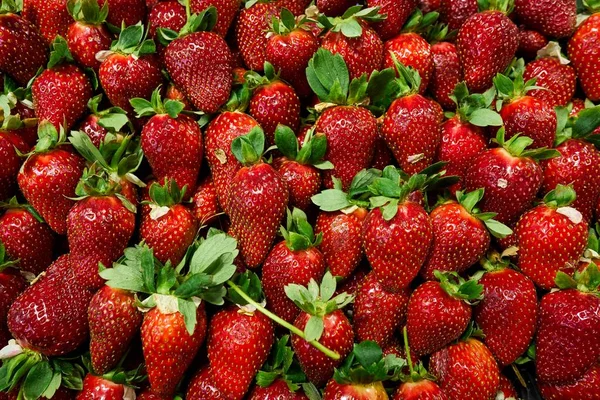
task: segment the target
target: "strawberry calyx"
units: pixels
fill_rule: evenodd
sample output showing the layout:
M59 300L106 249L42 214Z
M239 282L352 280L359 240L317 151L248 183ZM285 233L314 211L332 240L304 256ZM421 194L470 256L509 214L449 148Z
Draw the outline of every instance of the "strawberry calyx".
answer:
M296 30L300 29L304 29L305 25L309 20L305 17L297 20L295 15L290 11L287 8L283 7L280 12L280 16L274 16L270 22L269 31L277 35L285 36Z
M193 33L201 31L211 31L214 27L217 21L217 10L214 6L210 6L198 14L191 14L190 1L186 0L185 3L187 19L187 22L179 32L166 28L161 27L157 29L157 35L159 40L162 45L167 46L171 42L179 38L181 38Z
M492 251L483 257L479 260L479 264L483 267L485 271L479 271L472 276L477 279L481 278L486 272L500 271L507 268L511 268L511 263L508 257L503 257L503 255L495 251Z
M36 125L38 121L37 118L31 118L21 119L20 114L11 114L12 110L20 103L29 108L33 109L33 104L31 100L31 87L23 88L18 86L16 82L7 75L4 75L4 85L2 93L0 96L0 108L2 111L0 118L2 125L0 129L5 130L16 130L25 127L32 127Z
M477 93L470 94L464 81L457 84L453 92L449 97L456 105L456 113L446 112L445 114L447 118L452 118L455 114L462 122L467 122L473 125L481 127L492 126L502 126L503 122L502 118L498 113L490 108L495 98L496 94L494 86L481 94Z
M233 87L228 101L221 109L222 112L226 111L233 112L239 112L244 113L248 107L251 97L252 93L248 86L243 84L240 84Z
M280 231L286 243L286 246L292 251L299 251L318 246L322 240L322 232L315 236L313 228L307 220L306 214L301 210L295 207L293 211L287 210L287 215L286 226L281 226Z
M250 8L256 4L267 4L272 3L275 1L273 0L244 0L244 7L245 9L249 9Z
M100 379L128 387L137 389L138 388L137 384L142 383L148 378L144 373L144 364L141 364L136 368L132 370L125 370L122 365L126 358L127 354L122 358L117 366L113 370L101 375L97 375L93 373L93 369L89 357L83 356L83 362L92 375Z
M150 216L153 220L157 220L168 213L173 206L182 203L187 189L187 185L180 189L174 179L168 181L165 179L164 185L160 185L159 183L155 182L150 186L149 191L150 201L142 202L142 204L146 204L150 206Z
M249 166L261 163L263 159L265 140L264 131L259 126L255 126L248 134L237 137L233 140L231 146L231 150L237 160L241 162L245 166Z
M408 19L403 26L402 31L404 33L412 32L417 33L422 33L426 35L430 34L432 29L436 24L438 20L439 16L439 12L434 11L423 14L423 10L417 9ZM441 32L443 29L443 25L436 27L437 32ZM446 26L446 33L447 31L447 24Z
M360 171L353 179L347 192L342 189L342 181L333 177L333 189L327 189L316 195L311 198L312 202L319 207L321 211L329 212L340 211L351 213L358 208L367 209L370 204L369 199L372 195L369 186L373 183L375 179L381 176L381 171L374 169L366 169Z
M335 369L333 379L340 384L369 384L377 382L383 382L395 378L406 364L405 360L392 354L384 357L382 350L376 342L370 341L364 341L354 345L353 351L350 353L341 366Z
M390 96L394 99L411 95L418 94L421 83L421 78L417 70L411 67L407 67L398 60L395 54L392 51L390 54L393 60L395 67L396 76L389 85Z
M496 137L493 141L498 144L511 155L514 157L525 158L530 158L537 161L544 160L560 156L560 152L555 149L551 149L544 147L528 150L526 149L534 142L531 138L517 134L513 136L508 140L505 141L505 128L501 127L498 131Z
M499 73L493 78L493 83L497 93L497 98L496 107L499 112L503 104L512 102L517 99L525 96L528 91L533 90L546 90L545 88L535 85L537 78L533 78L527 81L524 81L524 61L522 58L514 62L513 66L508 68L512 71L508 74Z
M41 216L30 204L26 203L23 204L19 202L16 196L13 196L8 202L4 202L0 201L0 209L21 209L25 210L31 214L37 221L41 223L45 223L44 219Z
M420 360L414 366L412 361L411 352L408 339L407 328L405 325L403 329L403 334L404 344L406 355L406 359L405 361L409 368L409 374L404 374L401 369L398 378L403 382L411 382L415 383L423 380L427 380L434 381L438 379L429 373Z
M570 185L566 185L558 184L555 189L554 189L549 192L544 196L543 201L545 205L552 208L557 209L570 206L576 199L576 193Z
M150 101L142 98L134 98L129 101L134 110L137 114L137 118L146 117L150 117L156 115L167 115L172 118L175 119L181 114L185 106L183 103L177 100L167 99L165 102L161 97L161 88L160 86L153 91Z
M508 16L514 9L514 0L477 0L478 6L480 12L487 11L498 11Z
M141 22L126 27L123 25L118 39L112 42L110 50L99 52L95 57L100 61L106 59L110 54L115 53L126 55L131 55L138 58L144 55L152 54L156 52L156 45L152 39L147 39L147 32Z
M473 278L468 280L463 279L457 272L443 272L436 270L433 275L440 281L441 288L449 295L455 298L460 299L471 305L476 303L483 298L483 286L479 284L477 279Z
M23 7L23 2L21 1L9 0L2 0L0 4L0 14L5 14L10 13L14 14L19 13L21 12Z
M105 22L108 15L108 2L105 2L101 8L97 0L67 0L67 9L69 13L75 21L90 25L100 25Z
M85 168L81 178L76 187L75 193L78 197L70 198L77 201L90 197L97 197L114 196L119 199L124 206L132 213L136 213L136 207L124 196L120 193L121 187L119 183L111 180L106 171L96 169L96 164L92 164L89 168Z
M68 47L67 41L61 36L57 35L53 42L51 44L51 48L50 57L47 66L48 70L56 66L66 63L73 63L74 59Z
M7 254L6 253L5 245L0 240L0 272L1 272L8 268L13 268L17 267L19 260L11 260Z
M292 129L284 125L279 124L275 131L275 143L280 152L288 159L303 165L311 165L320 170L326 170L333 169L333 163L324 160L327 149L327 139L325 135L314 135L314 127L307 132L301 147L297 137Z
M586 107L575 116L569 116L570 110L566 107L556 107L557 123L557 135L555 141L555 147L570 139L581 139L591 143L600 150L600 135L592 134L600 125L600 107L586 102Z
M600 1L598 0L583 0L583 5L590 15L595 13L600 12Z
M494 237L502 239L514 232L504 224L493 219L498 213L491 212L483 213L476 206L483 198L485 189L481 188L467 193L460 191L455 192L458 203L463 206L468 213L483 222L488 230Z
M264 71L262 76L258 72L252 71L247 71L244 75L245 83L251 91L255 89L263 86L267 86L272 83L280 81L279 74L280 73L276 72L273 65L267 61L265 61L264 66Z
M294 358L294 353L289 344L290 335L283 335L275 344L272 349L269 359L263 366L256 376L256 382L259 387L269 387L276 379L283 379L291 392L295 392L300 389L300 385L306 383L307 379L300 366Z
M566 65L570 63L570 61L562 51L561 47L559 43L555 41L549 41L548 44L539 50L538 49L537 55L538 59L541 58L553 58L559 61L561 65Z
M595 226L590 226L588 233L588 239L584 255L581 261L585 261L589 262L600 259L600 222L596 222Z
M318 25L326 31L339 32L346 37L351 38L361 37L363 31L363 27L360 23L369 22L379 22L384 20L387 16L379 13L380 7L375 7L363 8L363 5L356 5L347 9L345 13L339 17L328 17L324 14L320 14L317 18Z
M462 342L466 341L471 338L484 338L485 336L483 332L477 325L474 321L470 321L467 327L459 339L456 340L456 342Z
M20 153L16 148L17 153L22 156L27 156L34 154L44 153L52 150L67 143L65 131L61 124L59 131L50 121L42 121L38 127L38 140L31 152L24 154Z
M583 293L590 294L600 297L600 271L595 263L591 262L583 271L575 271L572 277L562 271L558 272L555 279L555 282L559 289L563 290L570 289L575 289Z
M89 100L87 106L91 113L98 118L98 125L99 125L112 133L119 133L127 124L132 132L133 131L133 127L127 116L127 114L121 107L112 107L100 111L99 106L102 101L102 94L95 96Z
M425 28L421 34L431 45L441 42L454 40L457 34L458 30L450 30L448 25L440 22L436 22L431 24Z

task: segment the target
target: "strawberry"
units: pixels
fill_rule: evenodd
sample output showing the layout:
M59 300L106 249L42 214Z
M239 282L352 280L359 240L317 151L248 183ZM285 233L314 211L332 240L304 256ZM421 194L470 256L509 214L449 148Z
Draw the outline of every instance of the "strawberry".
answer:
M101 374L106 373L116 366L120 360L125 354L142 321L142 313L136 308L134 295L129 292L104 285L93 297L88 308L88 318L90 330L90 349L91 361L94 372Z
M485 267L487 271L478 282L484 287L483 300L474 308L474 320L483 331L485 335L484 342L494 355L500 365L504 366L512 363L522 354L526 351L533 338L536 328L538 308L535 286L526 276L514 270L504 267L509 266L501 260L497 262L486 260Z
M186 399L193 400L202 400L206 399L225 400L225 398L218 388L216 386L210 375L209 367L204 367L193 376L187 390Z
M99 148L106 138L109 133L114 134L118 134L126 125L130 124L125 111L118 107L112 107L101 111L98 109L102 100L101 94L90 99L87 106L91 113L79 124L79 130L87 134L94 146Z
M153 41L144 39L144 27L140 24L135 24L124 29L117 40L113 42L109 51L101 55L102 60L98 75L102 87L112 105L123 109L129 114L133 113L133 108L130 104L130 99L139 98L149 99L154 91L163 81L159 59L155 54L155 46Z
M316 3L317 9L322 13L327 16L333 17L340 16L345 13L348 8L354 5L353 0L317 0Z
M119 368L102 376L99 376L88 373L83 380L82 390L77 395L76 400L93 400L102 397L108 400L118 400L134 394L134 389L133 384L145 377L138 375L140 370L129 371L125 372Z
M291 391L289 387L287 382L283 380L275 380L270 386L266 387L255 386L248 399L251 400L259 400L267 398L271 398L268 396L278 396L277 399L286 400L307 400L308 398L301 390L297 392Z
M27 288L27 284L24 278L19 273L19 271L12 267L16 265L17 261L12 261L7 255L4 244L0 241L0 291L1 295L0 300L0 343L7 344L12 337L7 327L7 316L11 305L22 291L23 292Z
M287 295L302 311L295 320L294 325L299 330L304 332L304 339L296 335L292 336L292 345L303 371L309 380L317 386L322 386L333 376L334 370L352 350L354 336L352 326L341 309L353 300L353 296L344 293L332 298L337 283L331 273L327 272L319 285L313 280L309 283L308 288L294 284L287 285L285 290ZM317 341L335 354L338 358L333 358L312 346L311 341Z
M294 16L300 16L305 14L305 10L310 6L311 1L307 0L278 0L277 3L283 8L285 8L292 12Z
M381 134L394 156L403 171L409 174L415 174L432 164L441 139L441 131L440 127L442 116L435 102L426 98L419 94L420 80L418 73L414 69L406 67L395 59L395 67L400 77L396 79L398 84L405 89L399 91L385 114Z
M552 147L555 138L557 127L557 116L552 106L540 99L525 94L534 87L535 80L524 81L522 70L516 72L513 80L499 73L494 79L494 85L497 90L497 98L503 100L496 105L504 123L506 140L517 134L521 134L534 140L530 147L534 149L542 147Z
M101 6L108 3L109 12L107 18L107 22L114 26L121 27L122 25L129 26L145 22L146 12L145 0L98 0Z
M268 304L268 309L272 310L275 314L289 323L293 323L300 311L291 300L286 297L284 287L290 283L306 286L312 280L321 280L326 268L324 256L317 248L323 235L314 235L312 227L307 221L306 214L295 207L292 213L288 211L286 227L281 226L281 232L284 237L284 241L280 242L273 247L264 262L262 269L262 285Z
M69 0L67 3L68 11L76 21L69 25L66 37L68 45L74 59L83 67L92 68L97 72L100 66L100 62L96 58L96 54L101 51L105 51L110 48L112 41L112 37L107 28L103 25L108 14L107 2L101 9L99 6L97 0Z
M235 39L245 65L250 69L261 73L266 59L266 44L268 40L266 33L269 28L269 22L280 13L280 7L276 2L272 2L268 0L260 0L258 1L247 1L244 7L240 12L237 18L235 29Z
M434 279L435 271L445 272L452 271L462 273L486 254L490 244L490 233L495 237L501 239L512 234L512 230L505 225L493 219L494 213L480 213L477 204L484 197L484 188L472 192L464 193L460 191L456 192L457 202L452 201L444 203L437 207L430 213L430 217L433 230L433 242L427 259L421 270L421 276L429 280Z
M275 143L284 156L275 160L274 166L281 175L289 189L291 206L304 210L308 208L311 203L311 199L319 191L322 182L320 170L326 170L333 167L331 163L323 160L327 149L327 139L325 135L319 135L313 136L314 129L310 130L304 138L301 148L293 131L286 126L280 125L275 129Z
M39 215L30 205L19 205L14 197L9 203L3 205L6 210L0 218L0 240L4 245L7 254L11 259L18 260L19 270L29 272L37 275L47 269L53 260L53 252L55 241L52 231Z
M333 164L334 168L324 172L324 186L328 188L333 187L333 176L341 180L343 188L347 189L356 174L370 165L373 155L373 147L377 138L377 122L373 114L368 110L358 105L367 99L364 91L377 90L376 83L370 87L365 81L365 77L351 81L348 67L340 54L334 55L326 50L320 49L311 60L307 72L307 77L312 88L318 96L320 101L338 105L327 108L318 118L315 124L315 132L327 136L327 151L324 158ZM340 85L343 92L339 94ZM324 73L331 74L330 78Z
M146 211L142 213L140 228L140 238L153 249L155 257L164 264L169 261L173 265L178 265L185 255L188 248L195 239L199 227L198 221L190 210L181 203L185 195L186 187L180 190L175 180L165 181L164 186L154 182L150 187L149 192L150 201L145 205Z
M264 134L261 128L255 127L248 134L234 139L231 145L231 151L244 166L235 175L230 185L228 204L231 223L231 232L239 239L240 252L246 265L250 268L255 268L261 265L267 256L276 235L277 229L285 213L289 197L287 185L280 175L270 165L263 162L262 157L264 146Z
M596 313L600 300L596 292L600 277L597 265L593 264L582 272L576 272L573 278L559 271L556 277L556 284L561 290L548 293L541 299L536 344L536 370L538 381L557 384L568 384L580 379L596 364L600 356L599 349L590 345L594 343L600 331L600 319Z
M390 292L384 289L374 273L371 273L360 282L356 295L353 311L353 326L358 343L368 340L375 342L380 346L384 347L392 340L394 332L404 322L406 315L406 310L409 298L409 290L397 293Z
M22 166L18 176L19 187L25 198L56 233L63 234L67 233L67 216L70 209L76 202L71 199L75 194L75 190L84 168L84 160L63 145L65 134L62 128L59 133L54 126L48 122L41 123L38 132L40 140L33 151Z
M68 28L72 21L71 15L69 14L67 6L67 0L51 0L47 1L35 0L25 0L23 3L23 17L39 28L40 32L45 39L47 43L53 43L57 36L65 36Z
M544 0L540 1L524 0L515 0L514 5L515 13L519 21L526 25L528 28L536 30L546 36L557 38L568 37L572 35L575 29L577 12L576 5L569 1L561 0Z
M35 25L17 14L19 10L17 6L16 2L6 1L0 14L0 30L3 40L0 46L0 70L14 78L19 84L23 86L27 85L28 81L35 76L40 67L45 66L48 61L48 52L44 38L40 33Z
M187 186L188 194L187 199L194 192L201 165L203 153L202 136L200 128L194 119L181 113L184 106L181 102L171 100L161 101L160 92L158 88L153 92L151 102L141 98L134 98L131 102L138 116L143 117L151 116L150 120L144 125L141 136L141 147L152 169L154 175L160 183L173 179L180 189Z
M441 0L440 8L438 10L440 14L440 20L447 25L450 30L459 30L461 27L467 19L478 12L478 5L477 1L471 0Z
M201 226L213 222L217 215L221 213L221 208L218 201L216 189L211 175L208 175L198 184L192 200L193 206L192 212Z
M321 48L342 56L348 68L350 79L360 78L364 74L370 75L374 71L382 68L384 50L383 43L381 39L373 29L367 23L382 21L383 17L379 14L377 8L363 8L359 6L353 6L346 11L341 18L329 18L322 14L317 18L327 31L321 40Z
M429 364L430 372L438 378L437 382L448 399L459 399L470 400L495 398L499 382L499 372L498 367L491 353L484 344L473 338L450 345L432 355Z
M518 399L518 394L513 384L504 374L500 373L500 381L496 398L501 395L504 396L504 399L510 400L511 398Z
M537 161L557 156L557 151L543 148L532 150L524 150L534 142L531 138L515 135L509 141L504 141L504 129L500 128L496 137L496 141L501 147L486 150L473 159L465 177L465 189L471 191L483 188L485 192L480 208L484 212L497 212L496 220L510 226L515 223L519 216L530 207L542 183L542 170Z
M233 81L232 61L233 56L225 40L216 33L210 32L217 19L215 7L210 7L199 14L195 14L189 18L185 26L177 33L171 30L160 28L161 43L166 44L165 38L168 37L170 42L164 52L163 61L170 76L173 81L197 109L206 113L214 113L228 101Z
M240 7L241 0L191 0L190 4L192 13L200 13L211 6L215 6L218 16L218 18L214 28L214 32L224 37L227 35L228 31L236 16Z
M31 88L34 107L36 115L40 122L49 121L57 127L62 126L67 130L73 127L75 123L84 113L88 102L92 96L92 88L88 78L78 66L69 63L74 60L63 37L59 37L52 43L53 49L47 69L37 76Z
M506 15L509 10L509 1L502 1L496 2L497 9L490 9L474 14L467 19L459 30L457 38L456 45L464 74L464 78L469 89L474 92L482 92L489 88L495 75L505 70L513 59L518 46L518 28ZM473 40L476 36L477 40Z
M600 34L598 28L600 25L600 13L596 12L579 25L575 32L569 40L567 50L580 84L587 98L592 101L596 101L600 100L600 85L597 83L600 78L598 71L595 67L600 59L600 53L597 46L591 44L598 40ZM598 9L592 8L593 13Z
M157 34L159 28L166 28L178 32L184 27L187 21L186 10L185 6L174 0L162 1L153 6L148 16L148 35L155 40L159 39Z
M597 388L600 383L600 365L596 364L589 369L580 379L572 383L562 384L556 384L540 382L539 385L540 392L545 399L553 400L562 399L583 399L598 400L598 393Z
M537 58L537 52L543 48L548 44L548 40L545 36L538 32L534 30L528 30L523 26L519 26L519 45L517 51L517 55L526 59L531 60Z
M15 194L17 189L17 177L22 161L17 152L25 153L29 150L27 145L20 136L10 130L0 130L0 153L2 156L2 160L0 164L0 199L4 200L9 198Z
M445 109L452 109L456 106L450 96L451 96L456 86L462 79L462 70L455 44L443 41L431 45L431 52L433 56L433 69L430 82L428 86L433 98Z
M399 34L406 21L407 21L417 5L417 0L395 0L391 1L377 0L367 0L366 5L371 8L374 7L379 7L379 13L386 15L386 18L382 21L372 24L375 30L384 41L392 38Z
M293 88L280 80L273 67L270 63L266 62L264 68L264 77L252 71L245 73L245 81L248 86L253 92L250 100L249 111L264 130L268 145L275 144L274 138L276 129L279 124L284 125L290 128L294 131L298 129L300 121L300 101Z
M571 187L560 185L546 195L543 203L523 214L515 227L515 232L519 249L517 267L538 286L544 289L550 289L555 287L555 279L557 272L562 271L572 272L578 260L586 248L588 226L580 212L570 206L576 196L574 191Z
M305 98L312 94L310 87L308 83L305 70L310 60L319 47L319 41L315 35L309 30L307 25L302 23L297 24L293 16L288 10L283 8L279 18L275 17L272 19L271 26L272 35L268 39L266 46L266 61L270 62L280 74L282 79L290 83L294 88L299 97Z

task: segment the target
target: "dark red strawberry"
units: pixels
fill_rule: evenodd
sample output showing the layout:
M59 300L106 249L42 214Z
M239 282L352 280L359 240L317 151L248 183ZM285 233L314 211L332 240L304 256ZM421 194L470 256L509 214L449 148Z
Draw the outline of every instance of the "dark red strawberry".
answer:
M69 25L66 38L70 50L75 60L83 67L92 68L98 72L101 63L95 58L98 52L109 50L112 42L112 36L108 30L104 25L108 12L107 3L101 9L96 0L69 0L67 4L69 12L76 21Z
M374 28L381 38L384 41L392 38L398 34L418 4L416 0L394 0L390 1L380 0L367 0L366 4L369 7L379 7L379 13L387 16L383 21L378 22L373 25Z
M595 67L600 59L600 53L597 46L593 44L599 40L600 14L595 6L591 11L596 12L580 24L573 35L570 39L568 45L568 54L571 60L581 86L587 98L592 101L596 101L600 100L600 86L598 83L600 79L600 75L597 68Z
M330 17L335 17L340 16L350 7L354 4L352 0L317 0L316 3L317 9L322 13Z
M557 38L570 37L573 33L576 26L577 9L576 5L569 1L563 0L544 0L540 1L524 0L515 0L514 5L515 13L519 21L526 25L528 28L536 30L546 36Z
M1 157L0 166L0 200L6 200L16 194L17 188L17 175L22 164L22 160L17 151L24 153L28 152L28 147L21 137L13 131L9 130L0 130L0 153Z
M429 90L435 100L445 109L454 109L456 105L450 97L456 86L462 79L462 70L455 45L448 42L440 42L432 45L431 50L433 57L433 63L434 67L431 76L431 80L429 84Z
M88 107L91 112L79 125L79 130L87 134L94 146L99 148L106 138L109 133L113 134L117 134L130 123L124 110L118 107L112 107L101 111L98 109L102 100L102 95L97 95L88 101Z
M122 25L129 26L145 21L147 12L145 2L144 0L98 0L101 6L108 4L109 11L107 19L107 22L116 27L121 27Z
M250 69L256 71L261 72L263 68L266 57L267 32L272 18L277 16L280 11L280 6L275 2L269 0L247 1L246 6L240 12L236 21L235 30L235 38L245 65Z
M450 30L459 30L461 27L467 19L478 12L478 3L474 0L441 0L440 8L438 10L440 14L440 20L446 24Z
M517 55L526 59L529 60L535 59L537 56L537 52L548 44L548 40L545 36L538 32L534 30L528 30L523 26L519 26L519 45L517 51Z
M32 23L37 26L47 43L52 43L58 35L62 36L66 36L67 30L72 21L71 15L69 14L67 6L67 0L50 0L46 1L36 0L27 0L23 2L23 17Z
M226 399L216 386L210 375L209 367L204 367L194 375L187 389L186 395L186 399L193 400L203 400L207 399L222 400Z
M7 255L4 244L0 240L0 328L0 342L5 346L12 337L7 327L7 316L11 305L22 291L23 292L27 287L27 283L18 270L12 267L16 265L17 261L11 260Z
M123 371L122 368L118 368L104 375L100 376L88 373L83 380L81 391L77 395L76 400L94 400L101 398L108 400L119 400L130 396L135 395L135 390L133 385L146 379L140 372L140 366L138 369L131 371Z
M221 213L221 208L218 201L216 189L211 175L207 175L197 186L195 193L192 200L192 212L201 226L212 223L217 215Z
M199 13L211 6L215 6L218 16L218 18L213 31L224 37L226 36L240 8L241 0L191 0L190 3L192 13ZM298 1L294 0L294 2L298 3ZM301 11L298 15L303 13ZM304 11L305 6L302 10ZM284 1L286 0L279 0Z
M187 21L186 10L185 6L174 0L162 1L156 4L148 15L148 34L157 42L159 38L157 30L160 28L164 28L178 32L184 27Z
M599 397L597 389L600 384L600 365L596 364L589 369L582 377L573 383L561 384L556 384L540 382L539 387L541 393L544 398L549 400L570 399L583 399L598 400Z

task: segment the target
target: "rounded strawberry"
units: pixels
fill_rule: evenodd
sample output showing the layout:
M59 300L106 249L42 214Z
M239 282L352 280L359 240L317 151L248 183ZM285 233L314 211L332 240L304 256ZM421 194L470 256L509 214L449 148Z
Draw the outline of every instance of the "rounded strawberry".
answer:
M23 6L23 18L27 19L37 27L45 39L47 43L52 43L57 37L66 35L69 24L73 21L68 11L67 4L67 0L49 0L45 1L35 0L26 0L22 2Z
M600 365L596 364L589 369L581 378L574 382L563 384L558 384L539 382L539 388L541 393L544 398L549 400L570 399L583 399L598 400L598 393L597 389L600 384Z
M193 400L203 400L207 399L222 400L226 399L216 386L210 375L209 367L204 367L194 375L191 380L187 389L186 395L186 399Z
M144 0L98 0L100 5L108 4L109 12L107 18L107 22L116 27L121 27L122 25L129 26L145 21L147 12Z
M340 16L350 7L354 5L352 0L316 0L315 4L320 12L327 16L331 17L335 17Z
M112 107L101 111L98 109L102 100L101 94L90 99L87 105L91 113L79 124L79 130L83 132L88 136L95 147L99 148L109 134L117 135L126 125L131 125L124 110L118 107Z
M96 53L108 50L112 42L112 36L108 30L104 25L108 12L108 7L106 2L102 8L99 7L97 0L68 0L67 5L70 15L76 20L69 25L66 38L70 50L75 61L83 67L92 68L97 72L100 66L100 61L96 59Z
M576 4L567 0L544 0L540 1L524 0L514 0L514 7L516 16L521 23L525 24L528 28L536 30L546 36L557 38L570 37L576 28L577 10Z
M369 7L379 7L380 14L386 15L386 18L382 21L374 23L373 27L379 35L383 41L390 39L399 34L411 14L417 6L417 0L395 0L391 1L379 0L367 0L366 4Z
M235 28L235 38L245 65L250 69L256 71L261 72L264 66L266 59L266 46L268 39L266 33L269 29L269 24L274 16L275 17L280 13L280 6L275 2L268 0L250 0L245 2L245 7L240 12L237 18Z
M7 344L12 337L7 326L7 318L10 307L20 293L24 291L27 287L27 283L24 278L15 267L19 262L10 259L6 252L5 246L1 240L0 243L0 329L0 343Z
M523 26L519 26L519 44L517 52L517 56L530 60L537 58L537 52L543 48L548 44L548 40L545 36L538 32L534 30L528 30Z
M148 35L156 41L159 41L158 31L161 27L163 29L165 28L173 31L178 32L184 27L187 21L186 10L185 6L179 2L174 0L167 1L161 1L154 6L152 8L148 16Z
M595 2L590 2L586 5L591 6L590 10L593 14L577 27L576 31L569 40L568 47L568 54L572 62L573 67L576 71L579 82L587 98L592 101L596 101L600 100L600 74L596 66L600 60L600 49L595 43L600 39L600 8Z
M221 212L221 208L218 201L216 189L211 175L208 175L198 183L196 190L192 199L192 212L201 226L212 223Z

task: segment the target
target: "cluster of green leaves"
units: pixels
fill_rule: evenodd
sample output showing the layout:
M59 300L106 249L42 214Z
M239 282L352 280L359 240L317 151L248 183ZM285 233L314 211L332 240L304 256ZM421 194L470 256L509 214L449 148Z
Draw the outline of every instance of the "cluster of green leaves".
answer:
M583 139L593 144L596 148L600 149L600 135L592 134L596 129L600 127L600 106L595 106L590 101L586 100L585 108L578 113L577 116L570 116L570 107L555 107L557 118L557 135L555 141L555 147L572 138L577 139Z
M207 8L198 14L191 15L189 2L186 2L187 22L179 32L167 28L159 27L157 30L157 37L162 45L167 46L173 41L179 38L181 38L195 32L204 31L211 31L217 23L217 10L213 5Z
M311 198L312 202L318 206L323 211L330 212L348 209L352 207L361 207L365 208L369 206L369 199L372 195L369 187L375 179L381 176L381 171L376 169L366 169L361 171L354 177L348 190L344 191L340 180L333 177L333 188L325 190Z
M166 114L175 120L184 108L184 104L180 101L169 99L163 102L160 95L161 87L158 87L152 94L151 101L141 98L134 98L130 100L130 103L136 113L138 118L145 117L150 117L156 115L162 115Z
M15 130L30 125L37 125L37 119L33 119L33 121L22 120L19 114L11 115L11 110L20 102L30 105L31 109L33 106L31 100L31 91L30 87L26 88L19 87L15 81L6 74L4 77L4 84L2 92L0 95L0 107L3 119L1 129L4 130Z
M183 201L187 189L187 185L180 189L177 183L174 179L169 180L165 180L164 184L162 185L155 181L149 188L149 196L151 200L150 204L154 204L163 207L170 207L174 205L179 204Z
M324 170L333 169L333 164L328 161L323 161L327 150L327 139L325 135L314 135L314 128L311 128L306 135L301 147L297 137L292 129L284 125L279 124L275 131L275 143L277 147L285 157L302 165L313 165L316 169Z
M576 289L585 293L590 293L600 297L600 272L597 265L593 261L582 271L576 271L572 277L561 271L558 272L556 277L555 282L560 289Z
M51 122L47 121L42 121L38 127L38 141L33 151L33 152L37 153L41 153L49 151L66 142L66 135L62 125L58 131L55 126Z
M326 30L334 32L340 32L345 36L349 38L361 37L363 30L360 21L377 22L382 21L386 18L386 14L379 14L379 7L375 7L365 8L361 5L356 5L347 9L343 15L339 17L328 17L324 14L320 14L318 17L318 22L319 26Z
M493 236L501 239L513 233L512 229L500 222L493 219L498 213L492 212L481 212L476 206L483 198L485 190L482 188L466 193L461 191L457 191L456 194L457 201L472 215L482 221Z
M136 57L140 57L144 55L152 54L156 52L156 45L152 39L147 39L148 32L144 27L140 21L139 23L125 27L123 24L118 39L112 42L110 51L128 55L133 55Z
M338 384L367 384L375 382L382 382L396 378L403 368L407 365L406 360L391 354L384 357L382 350L377 343L370 341L364 341L358 344L355 344L353 350L341 366L335 370L334 379Z
M533 149L527 149L533 143L533 139L519 134L512 136L509 140L505 140L505 130L502 126L498 131L495 138L494 141L515 157L531 158L540 161L560 156L560 152L554 149L551 149L544 147Z
M293 211L287 210L287 215L286 226L281 226L280 231L285 241L288 248L293 251L299 251L318 246L322 240L322 232L315 236L313 228L307 220L307 216L303 211L295 207Z
M98 124L112 133L119 133L127 124L131 130L134 130L127 116L127 114L121 107L111 107L105 110L100 111L98 108L102 100L102 94L99 94L90 99L87 106L90 110L98 119Z
M523 96L530 90L546 90L546 88L537 86L535 84L537 78L533 78L527 81L524 81L524 59L518 59L510 68L510 77L504 74L499 73L494 77L493 81L497 94L496 110L501 110L503 102L509 102L514 99Z
M449 97L453 100L457 107L456 113L462 121L465 121L477 126L483 127L490 126L502 126L504 122L498 113L490 108L496 96L496 92L494 87L492 87L482 94L476 93L470 94L465 82L459 82L456 86L453 92ZM444 114L451 119L455 113L448 112Z
M294 358L294 353L289 344L290 335L283 335L276 343L273 347L268 361L263 366L256 376L257 385L261 387L269 387L276 379L283 379L286 383L291 391L295 392L300 389L300 385L306 383L307 379L300 366Z
M279 35L285 35L290 33L296 29L302 27L308 20L306 17L297 22L295 15L290 11L287 8L283 7L281 11L279 16L275 16L271 19L270 24L270 31L271 31Z
M576 199L576 193L572 187L572 185L566 185L558 184L555 188L546 194L543 199L544 204L548 206L553 208L566 207L573 203Z
M19 13L22 11L23 7L23 0L2 0L0 4L0 13L4 14L5 13Z
M405 23L402 29L403 32L410 32L427 33L431 28L435 26L439 18L439 13L435 11L424 14L420 9L416 9L411 15ZM444 25L439 24L437 29L442 31ZM447 25L445 25L446 30L447 32Z
M70 51L66 40L62 36L58 35L51 44L51 49L49 61L46 68L50 69L60 64L65 63L71 63L75 61Z
M108 2L105 2L102 7L100 7L97 0L67 0L67 9L72 17L77 21L93 25L99 25L105 22L108 15Z
M244 165L253 165L261 161L263 156L265 144L265 137L264 132L260 126L255 126L248 134L237 137L233 140L231 146L231 150L234 156Z
M260 278L253 271L247 271L241 274L236 274L231 280L237 287L253 301L259 304L264 301L264 293L262 289L262 284ZM237 291L230 287L227 294L227 299L231 302L240 306L245 306L249 304L247 300L242 297Z
M443 290L451 296L465 301L470 304L474 304L483 298L483 287L476 278L466 280L457 273L455 272L441 272L437 270L434 272L434 276L440 281L440 285Z

